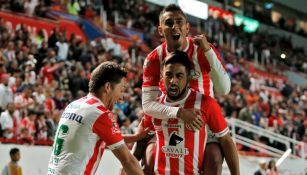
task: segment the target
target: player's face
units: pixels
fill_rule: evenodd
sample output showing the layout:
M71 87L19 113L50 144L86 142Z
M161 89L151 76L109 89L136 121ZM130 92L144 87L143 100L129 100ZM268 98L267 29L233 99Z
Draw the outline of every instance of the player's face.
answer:
M182 13L178 12L180 11L176 11L174 12L168 12L164 13L160 19L160 25L158 29L160 35L165 38L169 51L182 50L183 50L186 45L187 41L186 42L186 37L189 31L189 24L186 20Z
M123 93L125 90L126 85L127 81L126 83L126 78L122 78L119 83L116 84L112 86L112 90L109 95L110 99L110 103L108 104L111 105L107 108L112 109L115 103L121 100L123 100Z
M167 94L168 98L172 100L177 100L181 98L185 94L189 80L186 68L181 64L179 63L172 63L174 64L169 64L165 66L164 65L163 74L163 81Z

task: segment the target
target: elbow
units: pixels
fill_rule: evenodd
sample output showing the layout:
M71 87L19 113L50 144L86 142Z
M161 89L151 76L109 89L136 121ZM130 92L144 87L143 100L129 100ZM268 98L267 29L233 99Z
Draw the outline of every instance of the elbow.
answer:
M215 88L216 92L220 95L228 95L230 93L231 87L231 83L223 83L219 88Z

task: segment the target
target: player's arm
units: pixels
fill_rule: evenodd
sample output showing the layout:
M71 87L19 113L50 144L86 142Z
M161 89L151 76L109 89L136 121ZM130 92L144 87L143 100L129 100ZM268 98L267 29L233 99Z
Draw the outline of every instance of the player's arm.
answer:
M121 163L127 175L142 175L144 174L137 160L136 159L130 152L126 145L122 145L122 146L116 149L112 150L113 153Z
M214 90L219 94L224 95L228 94L230 91L231 86L231 82L230 78L221 62L221 57L220 55L214 46L208 42L204 34L202 35L198 35L193 38L194 43L198 45L204 53L210 65L211 71L210 69L209 75L212 81L214 86Z
M238 153L235 145L230 135L231 134L226 134L225 136L221 137L218 139L223 151L225 158L226 161L228 166L231 173L231 175L238 175L240 174L239 163Z
M105 112L94 121L93 128L93 132L97 134L106 144L107 146L119 160L127 173L127 174L132 175L143 175L143 173L140 166L137 161L130 152L125 143L120 131L120 129L116 121L116 117L110 112Z
M156 101L156 99L160 93L159 87L160 75L160 62L156 55L153 55L151 52L146 58L144 62L143 71L143 75L142 98L142 105L144 112L145 113L155 118L163 119L168 118L175 118L179 117L180 118L186 122L189 123L193 122L197 115L196 111L193 109L180 109L179 111L179 107L173 107L167 106Z
M221 109L219 105L215 100L210 97L207 97L208 101L207 105L211 107L206 108L208 109L207 114L207 121L210 128L215 135L218 139L221 145L223 153L224 153L226 161L232 175L238 175L240 174L238 153L235 145L230 135L229 134L229 129L222 113ZM205 104L207 103L202 103Z

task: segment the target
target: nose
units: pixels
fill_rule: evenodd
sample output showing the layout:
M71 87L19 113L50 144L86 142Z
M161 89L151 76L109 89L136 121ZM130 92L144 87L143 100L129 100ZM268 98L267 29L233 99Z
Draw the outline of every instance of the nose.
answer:
M178 80L178 78L174 76L174 77L171 78L170 83L173 84L177 84Z

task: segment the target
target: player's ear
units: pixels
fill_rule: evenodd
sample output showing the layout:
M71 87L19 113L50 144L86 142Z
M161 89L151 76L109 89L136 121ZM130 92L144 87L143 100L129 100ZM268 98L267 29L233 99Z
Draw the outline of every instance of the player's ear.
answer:
M186 27L187 35L188 35L190 28L190 23L188 21Z
M161 37L164 37L162 27L159 25L157 29L158 29L158 32Z
M106 82L108 83L105 83L104 88L105 92L110 93L112 89L111 83L110 82Z

